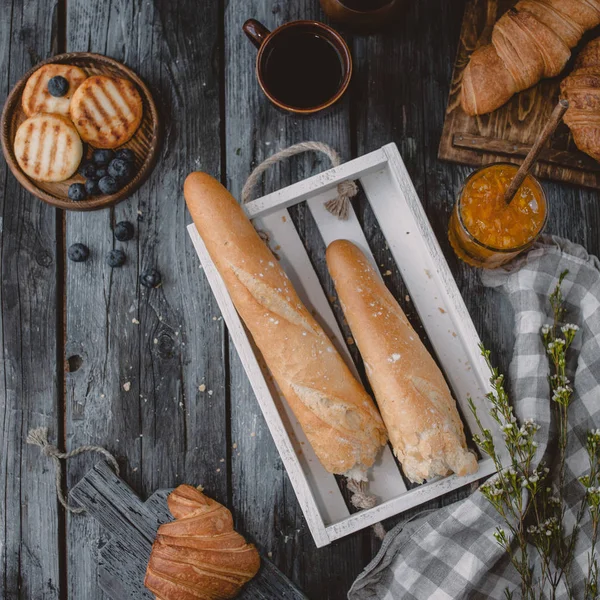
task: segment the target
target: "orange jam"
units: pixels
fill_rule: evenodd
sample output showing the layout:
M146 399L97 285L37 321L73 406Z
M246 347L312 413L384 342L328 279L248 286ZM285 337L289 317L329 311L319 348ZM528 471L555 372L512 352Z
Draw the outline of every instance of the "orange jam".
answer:
M529 174L510 203L506 204L504 195L519 168L515 165L503 164L495 164L481 169L472 174L466 181L450 221L449 237L453 248L459 257L472 265L493 268L505 263L531 245L542 229L546 220L547 209L545 195L538 181Z

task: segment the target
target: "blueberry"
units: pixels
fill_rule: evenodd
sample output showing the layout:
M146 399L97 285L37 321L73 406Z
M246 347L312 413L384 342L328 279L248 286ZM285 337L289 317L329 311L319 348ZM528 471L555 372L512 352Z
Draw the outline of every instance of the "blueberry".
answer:
M127 162L122 159L116 158L109 163L108 169L108 173L113 177L119 181L123 182L128 181L133 173L133 169L131 163Z
M81 243L76 243L69 246L67 254L69 259L74 262L85 262L89 256L89 251L88 247Z
M68 191L68 196L71 200L76 201L82 201L86 199L87 195L86 189L84 184L80 183L74 183L69 186Z
M150 268L144 271L140 277L140 282L144 287L151 288L155 288L161 285L162 280L161 275L155 268Z
M131 240L134 236L134 228L133 224L127 221L122 221L117 223L114 229L114 235L117 240L122 241L127 241Z
M89 162L85 162L79 167L78 171L80 175L87 179L94 178L96 173L96 169L95 165Z
M122 148L116 151L116 158L120 159L126 162L132 163L133 165L135 158L134 152L131 149L127 148Z
M114 151L110 149L98 149L93 152L93 161L96 165L101 166L106 166L114 159L115 155Z
M114 249L109 252L106 257L106 261L108 265L112 268L121 267L123 266L126 260L126 255L122 250L118 249Z
M108 172L106 167L98 167L95 172L95 174L94 179L99 180L104 177L108 175Z
M91 196L99 195L100 194L100 190L98 185L98 181L97 181L93 179L88 179L85 183L85 189L88 195Z
M53 77L49 80L47 85L48 91L52 96L57 97L62 97L66 95L69 89L69 83L67 79L59 75Z
M98 183L100 191L104 194L113 194L117 192L119 188L119 186L117 182L114 178L108 175L101 178Z

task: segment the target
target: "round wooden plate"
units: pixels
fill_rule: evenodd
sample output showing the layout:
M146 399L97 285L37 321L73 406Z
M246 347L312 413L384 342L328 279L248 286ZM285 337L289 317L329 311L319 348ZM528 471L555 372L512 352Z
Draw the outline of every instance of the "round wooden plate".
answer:
M160 142L160 123L156 106L149 90L137 74L124 65L108 57L91 53L67 53L52 57L36 66L23 76L13 89L8 97L3 110L0 122L2 149L8 165L19 182L32 194L52 205L66 210L93 210L107 207L127 198L143 183L150 173L156 161ZM38 182L28 177L21 169L16 160L13 150L13 144L18 127L27 118L21 107L22 92L28 79L39 67L50 63L60 63L74 65L83 69L88 76L97 75L115 76L131 80L136 86L143 102L143 117L140 126L132 138L123 146L131 149L135 155L135 176L129 183L115 194L93 196L83 201L77 202L70 200L67 193L70 183L86 181L77 172L72 178L58 183ZM84 161L91 156L93 149L89 144L84 144Z

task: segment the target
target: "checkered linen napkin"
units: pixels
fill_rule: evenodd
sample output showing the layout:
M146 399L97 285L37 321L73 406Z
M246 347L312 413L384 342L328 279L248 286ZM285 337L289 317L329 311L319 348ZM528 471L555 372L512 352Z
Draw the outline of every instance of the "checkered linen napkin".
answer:
M548 296L554 290L561 272L567 269L569 273L562 286L566 310L566 322L578 324L581 329L571 347L570 379L574 382L574 396L570 409L570 428L566 467L567 508L566 524L573 524L576 507L584 491L577 478L589 468L585 446L588 429L600 428L600 261L586 252L582 247L556 237L544 237L525 258L518 261L509 269L483 272L482 279L485 286L494 287L508 298L514 310L515 344L509 374L511 395L519 421L531 417L541 426L536 439L547 463L551 465L555 434L549 397L549 363L539 334L542 324L551 322ZM476 599L502 599L505 588L516 590L520 579L493 538L496 526L501 524L494 510L479 491L468 498L439 510L428 511L412 521L401 523L388 533L378 554L356 581L348 594L349 600ZM590 521L586 514L578 542L571 577L574 598L581 598L591 531ZM557 597L566 598L568 593L563 588Z

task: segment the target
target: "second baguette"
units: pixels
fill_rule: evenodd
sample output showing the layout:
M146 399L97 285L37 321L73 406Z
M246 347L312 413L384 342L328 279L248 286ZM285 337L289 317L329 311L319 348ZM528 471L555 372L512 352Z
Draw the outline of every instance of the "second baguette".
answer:
M451 470L459 475L474 473L478 469L476 457L467 450L463 427L454 401L443 376L433 359L409 323L404 313L367 258L358 247L346 240L337 240L328 247L326 254L328 267L335 284L341 305L365 364L366 371L389 434L390 440L406 476L413 482L420 482L438 475L447 475Z
M267 246L261 239L237 202L221 184L206 174L197 172L189 175L185 181L184 194L190 213L211 257L223 279L237 310L252 336L282 392L292 409L321 463L331 473L343 474L355 479L364 478L364 473L374 462L379 450L387 441L385 428L373 401L350 371L320 326L302 303L287 276Z

